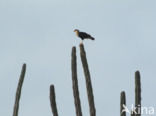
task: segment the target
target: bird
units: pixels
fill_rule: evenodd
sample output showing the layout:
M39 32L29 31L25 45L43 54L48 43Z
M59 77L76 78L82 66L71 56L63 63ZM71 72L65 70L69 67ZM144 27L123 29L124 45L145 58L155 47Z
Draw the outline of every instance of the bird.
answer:
M74 31L78 37L82 39L82 41L85 39L89 39L94 40L96 39L89 34L85 32L81 32L77 29L74 30Z

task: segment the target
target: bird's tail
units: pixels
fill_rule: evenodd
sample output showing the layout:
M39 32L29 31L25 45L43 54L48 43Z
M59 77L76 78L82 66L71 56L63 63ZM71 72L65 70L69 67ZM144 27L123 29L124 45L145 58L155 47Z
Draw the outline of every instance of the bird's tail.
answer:
M90 37L91 40L95 40L95 38L94 37Z

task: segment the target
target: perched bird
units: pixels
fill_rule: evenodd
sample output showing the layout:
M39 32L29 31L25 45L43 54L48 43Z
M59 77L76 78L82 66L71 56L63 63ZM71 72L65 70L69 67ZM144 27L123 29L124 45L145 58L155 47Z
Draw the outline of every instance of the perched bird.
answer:
M95 40L94 37L91 36L91 35L84 32L81 32L77 29L74 30L74 31L78 37L82 39L82 40L87 39Z

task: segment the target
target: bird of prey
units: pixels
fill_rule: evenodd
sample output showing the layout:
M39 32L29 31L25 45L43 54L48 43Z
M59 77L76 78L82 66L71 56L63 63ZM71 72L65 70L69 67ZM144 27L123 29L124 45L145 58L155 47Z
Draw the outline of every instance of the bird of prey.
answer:
M78 37L82 39L82 40L87 39L95 40L94 37L93 37L89 34L88 34L85 32L81 32L77 29L74 30L74 31Z

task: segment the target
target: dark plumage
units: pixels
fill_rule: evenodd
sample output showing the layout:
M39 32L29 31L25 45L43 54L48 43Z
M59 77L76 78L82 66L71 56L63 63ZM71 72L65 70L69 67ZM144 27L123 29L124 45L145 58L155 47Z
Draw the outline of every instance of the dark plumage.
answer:
M85 32L81 32L77 29L74 30L74 31L78 37L80 37L82 40L87 39L95 40L94 37L93 37L89 34L88 34Z

